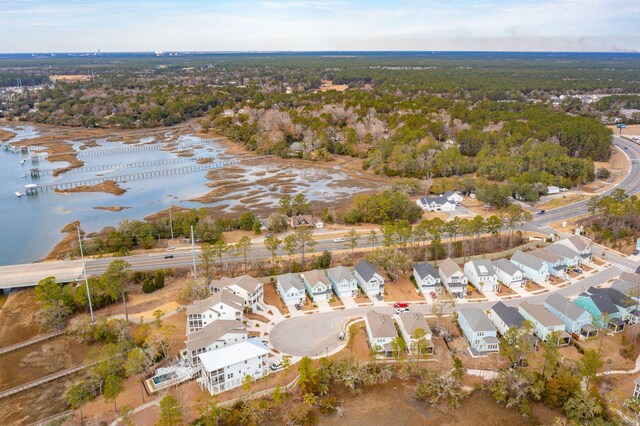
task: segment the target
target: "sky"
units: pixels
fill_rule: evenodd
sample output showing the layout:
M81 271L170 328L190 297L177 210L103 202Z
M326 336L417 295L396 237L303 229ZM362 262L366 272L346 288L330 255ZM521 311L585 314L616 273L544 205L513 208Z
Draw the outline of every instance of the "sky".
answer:
M16 0L0 0L0 53L38 52L109 52L132 51L310 51L396 50L543 51L640 51L640 0L325 0Z

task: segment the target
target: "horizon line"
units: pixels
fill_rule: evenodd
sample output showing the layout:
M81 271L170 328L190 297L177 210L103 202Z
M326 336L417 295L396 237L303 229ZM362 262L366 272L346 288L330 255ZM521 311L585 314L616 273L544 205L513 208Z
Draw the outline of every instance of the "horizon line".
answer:
M210 51L206 50L160 50L102 51L60 51L26 52L0 52L0 56L9 55L91 55L95 56L109 54L151 54L156 55L160 53L164 55L173 54L268 54L327 53L341 54L364 53L424 53L428 54L445 53L523 53L552 54L556 53L569 54L639 54L640 50L583 51L561 50L436 50L375 50L370 50L214 50Z

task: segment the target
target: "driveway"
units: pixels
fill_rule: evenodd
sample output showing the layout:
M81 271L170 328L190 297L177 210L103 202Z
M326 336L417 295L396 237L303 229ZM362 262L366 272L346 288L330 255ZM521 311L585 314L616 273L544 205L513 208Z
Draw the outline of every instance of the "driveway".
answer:
M328 301L324 300L320 301L317 301L316 304L320 313L325 312L331 311L332 309Z
M272 345L281 353L297 356L312 356L321 355L326 351L331 352L337 349L344 343L338 340L339 333L350 319L361 318L372 309L382 313L395 314L395 309L391 306L360 307L301 316L282 321L274 326L269 336ZM611 267L563 288L553 291L566 297L571 297L577 295L591 286L599 285L621 274L621 269ZM532 303L542 303L552 292L546 292L541 294L528 297L502 301L507 305L516 306L525 301ZM426 314L431 314L431 305L412 305L410 311ZM480 309L488 309L497 302L494 301L473 303L472 307Z
M352 297L348 297L346 296L342 298L341 299L341 300L345 307L345 309L355 308L359 306L357 304L355 301Z

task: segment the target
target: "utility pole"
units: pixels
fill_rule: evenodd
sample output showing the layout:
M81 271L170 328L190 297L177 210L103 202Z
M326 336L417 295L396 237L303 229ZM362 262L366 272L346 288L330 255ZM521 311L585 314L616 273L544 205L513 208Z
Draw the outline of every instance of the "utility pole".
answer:
M169 210L170 222L170 226L171 240L172 246L174 242L174 236L172 222L172 213L171 204Z
M83 248L81 239L79 226L78 225L77 229L79 244L83 266L84 277L88 300L90 310L91 318L91 323L95 322L94 313L92 307L92 303L90 293L86 269L86 265L84 261Z
M194 279L197 279L196 256L195 258L195 245L194 234L193 225L191 225L191 237L192 249L193 267L194 275Z

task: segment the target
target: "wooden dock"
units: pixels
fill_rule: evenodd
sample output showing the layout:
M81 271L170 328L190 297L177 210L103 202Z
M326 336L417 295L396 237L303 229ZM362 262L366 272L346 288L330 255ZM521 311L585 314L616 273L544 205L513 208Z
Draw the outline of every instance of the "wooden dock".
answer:
M77 181L51 184L45 185L39 185L26 193L27 194L50 191L71 189L82 186L94 186L109 180L116 182L124 182L136 180L155 178L165 176L182 174L215 169L234 164L238 164L241 160L230 160L232 161L204 164L192 165L184 167L134 173L130 174L88 179Z

